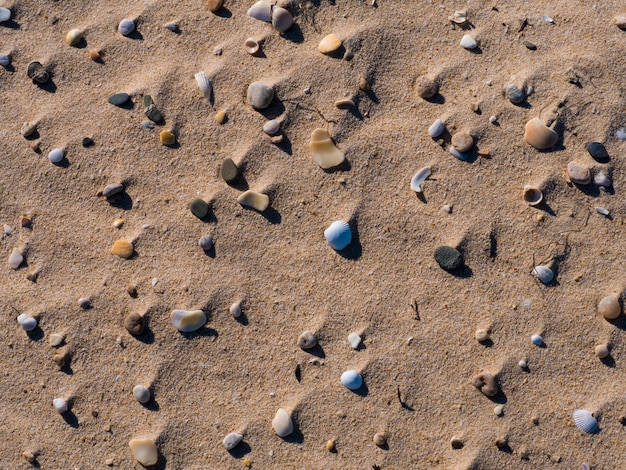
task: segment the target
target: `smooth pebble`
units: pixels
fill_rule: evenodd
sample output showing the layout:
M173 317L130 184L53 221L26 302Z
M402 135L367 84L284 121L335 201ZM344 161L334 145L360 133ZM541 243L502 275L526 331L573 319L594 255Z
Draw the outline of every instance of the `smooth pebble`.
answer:
M363 379L356 370L349 370L342 373L340 380L342 384L347 388L351 390L357 390L361 387L363 383Z
M118 26L118 30L123 36L127 36L131 34L135 29L135 24L133 20L131 19L122 19L119 24Z
M241 316L242 312L241 306L239 302L232 303L229 309L230 314L235 318L239 318Z
M83 33L81 30L77 29L71 29L66 35L65 40L67 44L71 46L75 46L81 41L83 37Z
M82 297L78 299L79 306L83 309L86 310L90 309L92 306L91 299Z
M542 346L544 343L542 336L541 336L537 334L533 334L532 336L531 334L531 342L537 346Z
M272 87L264 84L260 82L254 82L249 85L247 93L247 101L253 108L258 109L264 109L268 107L271 103L274 97L274 91Z
M570 161L567 166L567 173L571 182L581 185L587 185L591 180L591 174L589 168L582 164L578 163L574 161Z
M554 278L554 273L549 266L539 265L533 268L532 274L536 276L543 284L549 284Z
M67 412L69 408L66 400L62 398L54 398L53 401L53 405L57 412L61 414Z
M213 242L211 237L207 235L208 236L203 236L199 239L198 243L202 250L206 251L210 251L213 246Z
M469 34L465 34L462 38L460 42L460 45L464 48L468 50L472 50L477 48L478 44L476 40L470 35Z
M606 163L609 159L609 155L605 147L602 143L598 142L590 142L586 147L587 152L597 161L602 163Z
M538 118L534 118L526 123L525 127L524 140L529 144L537 149L542 150L553 147L558 142L558 134L552 129L546 126L542 120Z
M607 344L600 344L595 347L594 352L596 356L600 359L604 359L604 358L608 357L610 352Z
M289 11L277 5L273 5L271 11L271 19L272 25L278 32L283 33L290 29L294 22L293 17Z
M227 435L223 439L222 443L225 448L225 449L229 451L233 449L242 441L243 437L243 435L235 432L232 432Z
M180 310L173 310L171 316L172 322L177 329L182 332L192 332L197 330L206 324L207 320L205 313L201 310L194 310L190 311Z
M7 67L10 65L11 59L11 58L9 54L0 54L0 65L4 66L2 67Z
M387 436L383 433L377 432L373 437L373 443L378 446L381 447L385 445L387 441Z
M291 418L288 412L284 408L279 408L276 413L274 418L272 421L272 426L276 434L280 437L285 437L289 435L293 432L293 423Z
M362 338L356 333L350 333L348 336L348 341L353 349L356 350L360 347Z
M619 28L623 30L626 30L626 15L618 15L614 17L614 24Z
M314 348L317 344L317 340L313 332L309 331L304 331L300 336L298 340L298 346L302 349L309 349Z
M52 333L49 337L49 342L50 346L55 347L56 347L60 346L63 342L65 338L66 337L62 334L56 333Z
M189 207L192 214L200 219L206 217L209 211L209 205L204 200L200 198L196 198L191 202Z
M144 333L145 327L145 322L143 316L135 312L132 312L126 316L124 320L124 327L131 335L135 336L139 336Z
M216 12L223 6L224 0L207 0L207 6L210 11L214 13Z
M0 22L5 22L11 19L12 13L10 9L2 7L0 7Z
M445 270L451 271L456 269L460 267L463 263L463 257L461 253L456 249L450 246L440 245L434 252L434 257L439 266Z
M601 299L598 304L598 313L606 319L611 320L617 319L620 315L621 311L621 306L620 301L618 295L614 294L611 294Z
M148 439L141 438L139 439L133 439L129 441L129 447L134 458L142 465L147 467L149 466L156 465L158 461L158 451L155 441Z
M445 126L444 122L440 119L436 119L433 124L429 127L428 132L429 136L434 139L435 138L439 137L444 131L445 130Z
M174 144L176 140L175 134L170 131L165 129L159 133L159 139L161 144L165 146L170 146Z
M420 97L424 99L429 99L435 96L439 92L439 87L438 83L434 80L425 75L421 75L416 78L414 83L414 87L416 94Z
M251 190L247 190L238 197L237 200L242 206L246 207L251 208L260 212L264 211L269 207L270 201L269 197L265 194Z
M63 160L64 156L64 151L61 149L52 149L48 154L48 157L51 163L59 163Z
M267 121L263 126L263 131L267 134L271 136L275 135L279 132L280 128L280 122L275 119L274 119Z
M272 10L272 4L265 0L260 0L253 4L247 11L247 15L258 20L266 22L272 22L272 15L271 17Z
M342 42L340 38L335 34L329 34L323 38L319 44L318 49L322 54L331 54L338 50L342 46Z
M129 100L130 96L126 93L117 93L115 94L110 96L108 100L109 103L116 106L120 107L122 106Z
M600 171L594 175L593 180L593 181L595 185L603 187L608 188L612 186L612 181L610 177L606 175L603 171Z
M225 158L222 163L220 173L222 177L226 183L231 183L237 180L239 174L239 170L233 160L229 158Z
M473 137L469 133L463 132L458 132L453 135L451 139L451 145L458 151L462 153L466 152L472 148L474 144Z
M124 190L124 186L122 184L118 183L114 183L108 185L103 189L102 194L105 198L108 198L120 193Z
M34 330L37 326L37 319L27 314L21 313L23 314L18 315L17 320L18 324L21 326L24 331L30 331Z
M484 342L488 340L489 338L489 333L487 329L485 329L481 328L476 330L474 335L476 340L480 342Z
M510 84L505 87L505 94L511 103L515 104L519 104L523 102L525 98L525 93L515 85Z
M351 228L350 230L349 224L343 221L335 221L324 231L324 235L329 245L335 250L340 251L347 247L351 243L352 237Z
M503 414L503 407L499 405L495 407L494 408L494 414L497 416L502 416Z
M148 403L151 398L151 393L149 389L143 385L137 385L133 388L132 392L135 398L139 403L144 404Z
M8 259L8 263L11 268L15 270L17 270L24 260L24 258L22 252L17 248L13 248L13 249Z

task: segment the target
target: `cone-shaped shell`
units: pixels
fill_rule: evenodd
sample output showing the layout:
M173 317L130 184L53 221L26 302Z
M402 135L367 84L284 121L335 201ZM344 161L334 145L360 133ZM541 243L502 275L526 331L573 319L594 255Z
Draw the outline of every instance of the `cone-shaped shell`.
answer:
M186 311L184 310L172 310L172 322L177 329L182 332L192 332L197 330L205 324L207 320L205 313L201 310Z
M524 140L534 147L541 150L553 147L558 142L558 134L553 130L545 125L545 124L540 118L532 118L525 126Z
M335 221L324 231L324 235L327 241L332 248L338 251L341 251L349 245L352 239L351 231L349 225L343 221Z
M310 145L314 157L319 166L324 169L329 169L337 166L343 163L345 159L345 154L335 146L328 132L325 129L319 128L314 130L311 136Z

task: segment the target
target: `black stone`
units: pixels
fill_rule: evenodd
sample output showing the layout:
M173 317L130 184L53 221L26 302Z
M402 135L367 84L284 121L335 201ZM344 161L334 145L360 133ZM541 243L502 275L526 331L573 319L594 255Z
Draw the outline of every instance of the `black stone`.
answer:
M209 208L208 204L203 200L198 198L192 201L190 205L190 210L193 215L201 219L205 217L208 214Z
M227 183L231 183L235 181L238 177L238 169L234 162L230 158L226 158L222 163L221 168L221 176Z
M93 146L95 144L94 140L88 137L84 137L82 140L82 146L86 148L89 147Z
M32 79L35 83L44 84L48 82L50 78L49 72L45 69L41 63L37 61L35 61L28 64L27 69L27 73L28 77Z
M109 97L108 102L116 106L121 106L125 104L128 100L129 99L129 95L125 93L118 93Z
M144 114L152 121L157 124L161 124L165 121L164 120L162 113L158 110L154 104L152 104L149 106L144 110Z
M533 50L533 51L537 49L537 46L533 43L529 41L527 41L526 40L525 45L529 50Z
M461 253L454 248L447 246L442 245L437 248L434 253L434 257L437 262L440 266L442 268L449 271L459 268L463 263L463 257Z
M602 143L596 142L590 142L586 147L588 152L593 158L599 162L607 162L610 158L606 149Z

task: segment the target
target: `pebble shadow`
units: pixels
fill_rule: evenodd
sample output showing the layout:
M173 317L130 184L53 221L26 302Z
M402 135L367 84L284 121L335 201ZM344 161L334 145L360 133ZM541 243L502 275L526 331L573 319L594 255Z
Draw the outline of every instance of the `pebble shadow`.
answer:
M354 219L349 221L349 225L352 233L352 238L351 243L347 247L340 251L338 251L339 255L346 259L355 261L362 257L362 246L360 242L359 234L358 229L358 223L356 219Z
M137 340L147 345L155 343L154 342L154 338L155 340L154 334L147 324L148 320L147 316L144 316L144 320L146 324L144 328L144 332L140 335L138 336L134 336Z
M437 93L432 97L424 100L426 101L433 104L440 104L440 105L445 103L445 98L441 93Z
M133 206L133 202L131 197L125 192L116 194L117 197L107 198L107 202L113 207L118 208L124 210L131 210Z
M210 249L206 250L203 250L205 255L210 258L213 259L215 259L216 255L215 245L212 245Z
M614 359L611 355L607 356L607 357L600 359L602 363L606 366L611 368L615 368L616 364L615 360Z
M160 410L160 407L157 401L153 398L150 401L141 405L147 410L155 412Z
M471 268L465 264L464 265L456 269L451 271L446 271L455 277L463 279L472 277L473 276L473 272Z
M57 89L57 87L55 83L54 83L52 79L49 80L49 81L43 84L33 81L34 84L39 88L47 92L51 93L55 93Z
M298 24L294 22L294 25L286 32L282 34L282 37L292 42L299 44L304 41L304 36L302 31Z
M238 318L237 316L235 319L235 320L239 323L244 326L246 326L249 324L249 320L247 316L243 311Z
M6 28L15 30L20 29L20 25L12 19L2 23L1 25Z
M369 393L369 390L366 383L364 381L362 385L362 386L356 390L349 390L353 393L361 397L367 397Z
M65 169L69 168L69 161L66 157L62 157L64 158L60 161L52 164L60 168L64 168Z
M70 426L75 429L79 427L79 423L77 418L75 414L70 410L69 410L62 414L62 416L63 420Z
M319 343L318 342L315 347L307 349L306 352L310 353L310 354L322 359L326 357L325 353L323 349Z
M180 332L181 336L185 337L187 339L192 340L199 337L213 337L218 338L219 334L215 329L208 327L202 328L193 332L185 333L187 332Z
M227 19L232 17L232 13L229 9L224 6L221 6L217 12L214 12L214 15L221 18Z
M505 394L501 388L500 389L499 387L498 392L495 396L491 397L486 397L490 400L495 403L500 404L505 404L508 402L507 398Z
M281 101L275 96L270 106L264 109L257 109L256 111L263 115L266 119L270 120L275 119L280 116L285 112L285 107L282 101Z
M268 207L265 211L261 212L261 214L269 223L274 224L280 224L282 221L282 217L280 213L275 209L271 207Z
M293 151L291 142L287 135L283 134L283 138L281 142L277 144L278 145L276 146L289 155L293 155Z
M165 456L159 452L157 464L152 466L144 467L145 468L152 470L165 470L167 467L167 461Z
M26 332L26 333L30 340L35 341L39 341L43 339L44 337L44 333L42 329L38 326L36 328L30 331Z
M235 458L239 459L242 458L251 452L252 450L248 443L244 442L246 441L241 441L237 446L229 451L230 455Z

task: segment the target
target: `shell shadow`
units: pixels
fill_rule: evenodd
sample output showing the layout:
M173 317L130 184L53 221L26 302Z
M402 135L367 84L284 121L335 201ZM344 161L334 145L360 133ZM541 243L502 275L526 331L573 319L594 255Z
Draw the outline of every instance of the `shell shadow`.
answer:
M229 9L222 5L216 12L213 12L214 15L221 18L227 19L232 17L232 13Z
M20 29L20 27L19 23L18 23L12 19L9 20L2 23L1 22L1 26L7 28L15 30Z
M238 459L242 458L251 452L252 450L249 444L242 440L239 444L229 451L228 451L231 456Z
M438 92L432 97L424 100L432 104L437 104L441 105L445 103L445 98L442 94Z
M351 242L347 247L342 250L337 252L341 256L346 259L355 261L362 257L362 246L360 240L358 229L358 221L355 219L350 219L349 224L352 234L352 238Z
M615 368L616 367L616 363L613 357L610 354L604 358L600 359L601 362L606 366L611 368Z
M473 271L468 265L464 264L463 265L453 270L444 270L453 276L459 278L464 279L469 278L473 276Z
M290 41L294 43L299 44L304 41L304 36L302 31L298 24L294 23L290 29L281 35L281 36Z
M304 350L305 351L310 354L319 358L323 359L327 356L326 355L323 349L319 343L317 343L315 347Z

